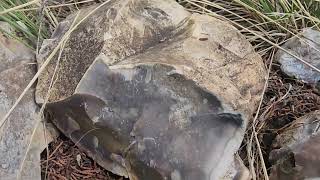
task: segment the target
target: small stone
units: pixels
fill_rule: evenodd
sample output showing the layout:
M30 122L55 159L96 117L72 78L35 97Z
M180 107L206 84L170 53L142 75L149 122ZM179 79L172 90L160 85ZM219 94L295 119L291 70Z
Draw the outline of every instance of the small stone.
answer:
M1 164L1 168L3 169L7 169L9 166L9 164Z
M78 164L78 166L81 166L81 159L82 159L80 154L79 153L76 157L76 160Z
M309 28L305 28L301 34L300 38L294 37L287 42L282 47L291 53L299 57L310 64L319 69L320 69L320 32ZM281 64L281 70L289 76L294 77L304 82L314 84L319 83L320 79L320 72L318 72L291 55L281 50L279 50L276 56L276 60Z

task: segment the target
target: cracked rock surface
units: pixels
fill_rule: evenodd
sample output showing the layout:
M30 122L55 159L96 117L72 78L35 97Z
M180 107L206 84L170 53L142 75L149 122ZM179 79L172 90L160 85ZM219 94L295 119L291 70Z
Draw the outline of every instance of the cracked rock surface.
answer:
M263 63L250 44L234 27L223 21L209 16L189 13L173 0L158 1L154 0L126 0L122 1L111 1L94 13L72 32L59 59L57 54L39 78L36 95L37 103L43 103L53 74L57 66L57 76L51 90L51 95L46 109L50 118L62 132L82 148L102 166L113 173L128 177L132 180L162 180L166 179L177 180L201 180L230 179L241 176L242 172L238 169L234 160L234 154L238 149L242 141L246 126L260 99L265 79L265 71ZM59 25L52 37L44 42L38 61L40 67L70 27L76 16L71 15ZM95 7L80 10L79 18L83 17Z

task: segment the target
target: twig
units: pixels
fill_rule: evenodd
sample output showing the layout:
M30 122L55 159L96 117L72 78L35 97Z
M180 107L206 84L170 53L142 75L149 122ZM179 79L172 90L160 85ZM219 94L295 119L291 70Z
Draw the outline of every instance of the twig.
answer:
M257 143L258 149L259 154L261 162L262 165L265 178L266 180L270 179L268 177L267 171L262 153L259 141L257 137L257 134L255 128L255 123L259 115L260 110L262 105L266 90L268 86L268 83L272 66L273 61L273 57L275 52L274 50L273 53L270 59L270 61L267 73L266 82L265 82L261 97L258 108L256 112L255 116L252 122L252 128L253 132L252 132L248 147L250 153L252 146L252 134L254 135L256 143ZM250 166L250 168L252 172L254 172L254 168L251 163Z
M16 6L12 8L10 8L0 12L0 15L6 14L11 12L13 11L17 11L15 10L21 9L28 6L38 3L40 0L34 0L29 2L28 2L24 4Z

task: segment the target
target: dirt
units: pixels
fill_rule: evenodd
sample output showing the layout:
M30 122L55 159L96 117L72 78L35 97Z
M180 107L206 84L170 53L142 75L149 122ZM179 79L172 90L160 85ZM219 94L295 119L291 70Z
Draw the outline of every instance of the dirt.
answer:
M287 127L289 127L293 121L313 111L320 109L320 96L319 88L304 83L293 78L287 76L281 72L279 64L273 64L270 74L268 85L257 121L258 121L256 128L265 163L269 172L271 165L269 158L269 154L271 150L279 148L272 145L277 135L285 131ZM249 166L247 158L246 149L247 141L244 139L243 145L239 152L247 167ZM257 167L260 167L260 162L256 160ZM249 129L247 135L251 136L251 132ZM262 167L260 172L262 176Z
M42 174L41 172L42 179L61 180L91 179L100 180L126 180L125 178L117 176L105 170L95 162L82 151L77 147L76 147L72 141L62 135L57 139L48 145L49 150L48 159L47 156L47 152L45 149L41 154L41 166Z

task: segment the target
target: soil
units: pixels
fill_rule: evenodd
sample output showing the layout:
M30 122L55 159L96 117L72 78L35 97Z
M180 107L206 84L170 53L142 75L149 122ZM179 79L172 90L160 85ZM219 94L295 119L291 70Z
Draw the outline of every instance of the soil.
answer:
M62 135L54 141L50 143L48 147L49 151L48 158L47 157L47 152L45 149L41 154L41 164L42 174L41 172L42 179L59 180L76 180L80 179L99 180L126 180L126 179L113 174L105 170L84 153L84 152L74 145L74 143L63 135Z

